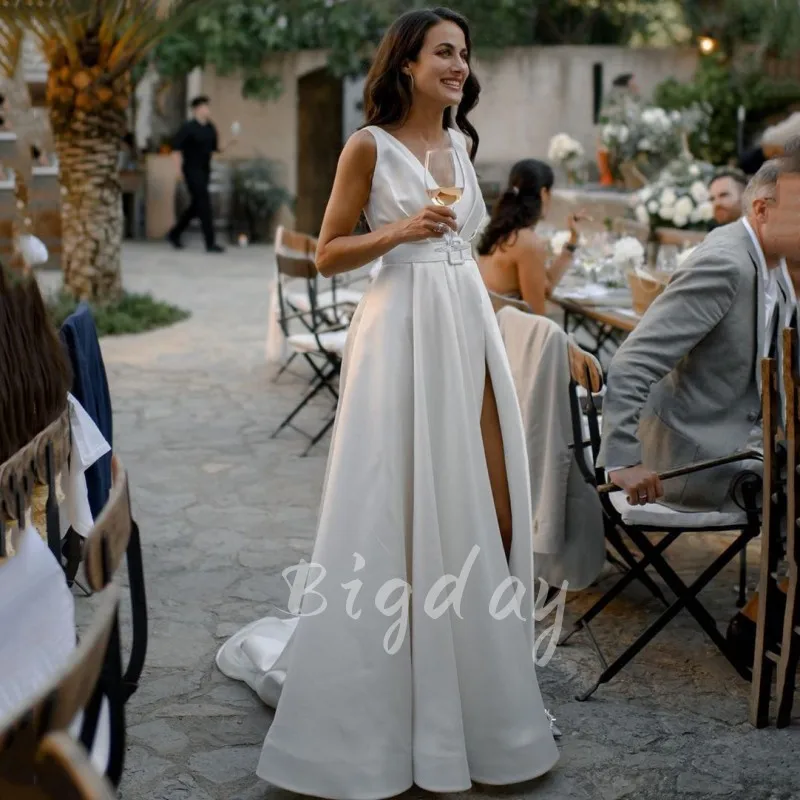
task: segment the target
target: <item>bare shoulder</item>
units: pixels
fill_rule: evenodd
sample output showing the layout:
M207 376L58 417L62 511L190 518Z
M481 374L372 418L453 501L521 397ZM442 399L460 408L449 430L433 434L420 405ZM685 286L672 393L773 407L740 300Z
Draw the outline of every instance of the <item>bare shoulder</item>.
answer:
M340 163L352 169L363 170L371 174L374 169L377 157L377 144L374 136L370 131L362 129L351 135L343 148L340 159Z
M543 239L531 228L518 229L514 244L514 248L519 254L543 256L547 253L547 245Z

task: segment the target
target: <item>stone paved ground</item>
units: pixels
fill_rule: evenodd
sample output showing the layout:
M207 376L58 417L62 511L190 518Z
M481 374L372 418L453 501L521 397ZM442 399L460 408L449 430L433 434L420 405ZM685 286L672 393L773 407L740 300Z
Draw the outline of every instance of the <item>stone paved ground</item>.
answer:
M271 266L269 250L253 248L211 258L196 250L177 254L159 245L137 245L125 248L125 282L130 290L148 291L189 308L193 318L166 331L103 341L115 412L115 446L130 471L135 512L142 530L151 622L150 650L142 683L129 708L129 747L123 789L124 800L289 800L290 795L260 782L253 773L271 716L249 689L222 676L214 667L214 652L230 633L287 600L281 569L310 554L325 462L325 445L306 459L297 457L305 443L291 431L274 440L269 435L303 388L299 378L285 375L276 385L264 358L267 281ZM559 766L542 781L501 790L474 789L475 797L530 797L539 800L661 800L726 797L759 800L800 798L800 729L755 731L747 724L747 688L687 617L683 616L616 679L586 704L573 699L596 671L596 657L583 639L561 649L539 676L544 698L564 729ZM600 641L609 648L628 639L658 608L641 590L631 589L595 627ZM696 537L680 545L680 571L690 574L715 548L715 543ZM707 599L722 621L731 617L735 571L730 571ZM323 419L330 409L323 404L305 414L311 426ZM567 620L591 598L584 595L568 603ZM80 600L78 605L85 615L90 601Z

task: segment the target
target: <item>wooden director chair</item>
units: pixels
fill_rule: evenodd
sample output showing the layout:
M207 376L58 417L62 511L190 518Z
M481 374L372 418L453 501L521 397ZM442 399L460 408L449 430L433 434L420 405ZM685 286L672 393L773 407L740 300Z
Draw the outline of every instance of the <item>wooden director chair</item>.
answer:
M106 667L119 606L121 590L115 585L103 590L92 622L66 667L37 697L0 721L0 797L24 800L69 800L73 798L101 800L113 795L106 781L96 774L88 762L87 753L93 743L93 737L87 748L73 741L67 732L79 713L88 707L98 693L100 676Z
M763 359L762 364L762 411L764 431L764 497L770 500L765 501L756 623L756 636L750 706L750 721L757 729L769 725L772 684L776 681L777 714L776 725L783 728L790 724L795 691L797 669L800 662L800 603L798 599L799 520L798 469L800 465L800 442L798 438L798 396L800 389L796 363L798 353L797 330L789 327L783 331L781 370L774 359ZM785 556L787 566L787 579L779 578L780 563Z
M798 359L798 336L796 328L786 328L783 333L783 383L787 422L786 427L787 474L786 557L788 568L788 582L781 643L777 674L777 727L785 727L790 724L795 693L797 671L800 664L800 535L797 530L800 525L800 442L798 435L800 408L800 376L797 369Z
M22 528L26 525L27 514L35 495L39 495L42 489L46 492L44 527L48 546L58 562L62 563L62 548L59 511L56 484L57 475L66 465L69 457L71 442L69 412L67 407L57 418L26 445L0 466L0 558L6 557L6 525L13 522Z

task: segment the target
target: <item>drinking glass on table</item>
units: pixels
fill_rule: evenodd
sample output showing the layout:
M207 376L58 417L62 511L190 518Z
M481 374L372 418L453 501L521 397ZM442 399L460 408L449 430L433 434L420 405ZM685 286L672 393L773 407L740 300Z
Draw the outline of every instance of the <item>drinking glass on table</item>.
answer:
M674 272L677 267L678 259L678 248L674 245L662 245L659 249L656 261L656 268L659 272L670 273Z
M425 160L425 187L429 198L434 204L442 206L453 206L460 200L464 190L465 182L465 176L456 152L453 148L427 150ZM453 240L453 234L449 229L444 236L446 247L451 248Z

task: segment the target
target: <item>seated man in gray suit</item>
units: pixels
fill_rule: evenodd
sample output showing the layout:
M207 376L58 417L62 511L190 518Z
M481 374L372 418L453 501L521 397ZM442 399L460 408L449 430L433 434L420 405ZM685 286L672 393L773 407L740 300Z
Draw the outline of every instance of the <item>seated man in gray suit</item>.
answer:
M603 442L597 463L605 467L609 480L624 490L631 505L642 505L663 498L663 503L679 509L710 510L729 509L731 482L744 466L737 463L661 483L658 472L760 446L760 361L776 347L778 329L787 309L784 257L798 258L800 247L787 242L785 219L778 198L778 180L796 172L796 158L767 162L751 180L743 197L744 218L712 231L679 269L662 295L658 297L612 360L603 411Z

